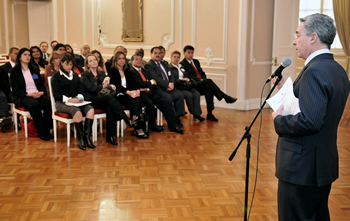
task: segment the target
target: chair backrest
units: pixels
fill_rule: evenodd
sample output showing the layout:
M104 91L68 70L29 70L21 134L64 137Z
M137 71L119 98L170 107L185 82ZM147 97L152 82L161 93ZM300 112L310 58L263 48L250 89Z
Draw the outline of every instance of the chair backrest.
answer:
M55 102L55 100L52 92L51 79L53 77L48 77L48 79L49 91L52 109L52 114L54 115L56 111Z

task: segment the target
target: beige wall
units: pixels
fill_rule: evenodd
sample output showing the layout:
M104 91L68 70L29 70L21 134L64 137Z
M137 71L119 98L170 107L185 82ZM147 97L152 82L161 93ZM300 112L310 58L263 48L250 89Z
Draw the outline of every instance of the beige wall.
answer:
M0 53L8 53L8 49L13 46L22 47L28 47L29 41L28 18L27 4L27 0L0 0L0 35L1 33L0 42Z

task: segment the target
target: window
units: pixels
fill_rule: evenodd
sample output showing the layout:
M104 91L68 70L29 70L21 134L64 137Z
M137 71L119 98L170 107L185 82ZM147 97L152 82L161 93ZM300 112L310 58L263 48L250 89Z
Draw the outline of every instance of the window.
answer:
M334 19L333 7L332 0L300 0L299 7L299 17L302 18L308 15L316 13L326 14L327 15ZM337 33L331 48L338 48L342 49L342 46Z

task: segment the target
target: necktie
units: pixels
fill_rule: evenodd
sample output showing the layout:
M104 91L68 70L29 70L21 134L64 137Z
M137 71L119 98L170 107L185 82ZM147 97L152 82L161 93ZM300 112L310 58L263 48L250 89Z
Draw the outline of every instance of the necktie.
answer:
M202 78L198 71L195 67L192 61L191 60L191 64L194 69L195 70L197 74L197 78L202 79Z
M144 82L145 80L146 82L146 79L142 73L141 71L141 67L139 70L140 75Z
M45 58L43 59L47 59L46 52L43 57Z
M160 66L160 63L157 63L158 66L162 73L163 77L164 80L169 81L167 76L163 70Z

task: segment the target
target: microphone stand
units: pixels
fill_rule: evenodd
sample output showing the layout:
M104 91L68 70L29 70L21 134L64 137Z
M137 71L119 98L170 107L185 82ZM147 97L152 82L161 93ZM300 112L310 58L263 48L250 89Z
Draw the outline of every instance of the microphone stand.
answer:
M250 133L250 131L254 123L261 112L266 103L266 101L271 95L275 88L281 80L282 79L282 75L280 73L278 76L277 74L277 79L274 85L267 96L264 102L257 113L250 125L245 128L245 132L236 148L232 153L229 158L230 162L232 160L236 154L238 149L244 140L247 139L246 158L246 170L245 189L245 196L244 215L244 221L247 221L248 201L248 194L249 174L250 154L250 141L252 136Z

